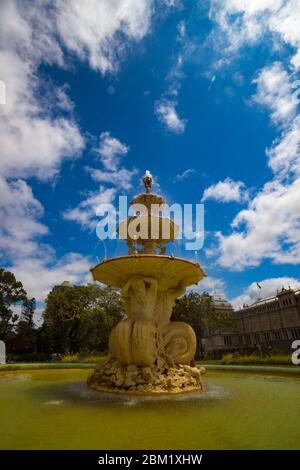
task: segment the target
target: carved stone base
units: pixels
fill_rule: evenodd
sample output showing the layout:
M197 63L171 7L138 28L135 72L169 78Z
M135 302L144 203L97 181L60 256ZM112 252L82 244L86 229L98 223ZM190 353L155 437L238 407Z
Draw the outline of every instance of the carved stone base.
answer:
M177 365L173 367L168 367L166 363L162 362L153 366L139 367L133 364L125 366L113 357L103 363L99 364L89 377L87 383L89 387L97 391L126 394L143 395L177 394L188 392L204 391L202 376L205 372L204 368L192 367L188 365Z

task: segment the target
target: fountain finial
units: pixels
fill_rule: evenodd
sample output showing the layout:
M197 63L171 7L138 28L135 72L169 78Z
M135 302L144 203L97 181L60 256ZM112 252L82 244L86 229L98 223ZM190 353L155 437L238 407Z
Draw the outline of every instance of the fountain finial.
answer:
M148 194L151 193L151 189L153 178L151 172L148 170L147 169L143 178L143 182L145 186L147 195Z

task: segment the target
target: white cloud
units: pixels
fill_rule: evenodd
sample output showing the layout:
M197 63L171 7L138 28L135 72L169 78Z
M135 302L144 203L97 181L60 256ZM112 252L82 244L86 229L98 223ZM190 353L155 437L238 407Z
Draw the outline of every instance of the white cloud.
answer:
M7 122L2 126L0 122L1 142L1 171L4 176L16 176L27 177L31 175L44 179L54 176L57 171L62 158L74 157L78 156L83 147L83 140L78 131L77 127L71 122L65 119L58 119L51 121L46 119L34 118L27 119L27 117L15 115L10 121L8 130Z
M119 158L127 154L129 150L129 147L122 143L116 138L111 136L110 132L103 132L100 136L99 148L94 149L94 151L100 158L102 163L106 170L111 171L115 171L119 166Z
M241 0L225 0L221 2L218 0L214 0L211 5L210 14L210 18L215 22L217 27L213 31L210 40L222 55L219 65L223 65L227 61L237 56L240 49L245 46L250 46L258 44L263 38L273 42L274 48L278 40L293 47L296 51L291 60L291 64L296 68L300 68L300 31L299 27L300 19L300 4L298 0L252 0L248 2Z
M283 3L283 0L253 0L249 3L242 0L225 0L227 11L233 14L239 12L245 11L246 15L252 16L264 11L277 11L279 7L281 7Z
M270 30L275 32L279 34L283 41L287 44L291 45L296 51L291 60L291 64L298 70L300 67L300 31L299 27L300 21L300 4L298 0L289 0L288 2L284 1L281 2L282 8L277 10L275 15L271 15L269 19L269 26Z
M177 174L174 179L174 182L177 182L182 181L188 178L192 175L196 173L196 170L194 169L186 169L181 173Z
M264 68L259 72L258 76L254 81L258 87L255 95L253 101L270 109L271 113L271 118L274 123L284 125L286 121L291 119L296 115L297 109L297 102L293 94L292 82L290 79L289 75L280 62L276 62L271 65Z
M182 0L163 0L161 1L169 7L173 7L178 8L182 6Z
M198 293L207 292L213 294L217 293L221 295L225 296L226 284L224 280L222 279L209 276L206 276L198 285L190 286L187 291L200 292Z
M178 50L168 73L166 76L166 88L160 100L155 103L155 113L160 122L171 132L179 134L184 132L187 122L187 120L180 117L177 111L177 99L185 76L183 69L186 57L190 54L190 44L186 30L186 24L184 20L180 20L177 25L177 34L176 39Z
M251 283L245 290L242 294L238 296L231 300L231 302L234 308L237 309L241 308L244 304L249 305L255 302L258 298L262 298L262 299L273 296L284 287L285 288L291 287L292 288L300 288L300 281L294 278L288 277L281 277L279 278L273 278L262 280L258 282L262 289L259 289L256 282Z
M4 0L0 6L0 60L1 78L5 82L7 95L6 105L1 107L0 121L1 143L1 152L0 171L2 175L17 177L37 176L41 178L47 178L55 174L63 158L78 157L84 146L84 140L77 126L72 118L62 114L67 99L62 100L62 89L58 89L61 97L58 101L55 87L53 91L52 101L44 98L39 92L39 88L42 83L37 74L37 68L41 62L62 64L62 58L59 47L50 31L51 14L46 28L44 15L36 25L37 10L30 6L24 10L25 5L12 1ZM57 107L57 117L53 117L52 110L54 101ZM35 40L35 34L39 34L39 41Z
M52 259L46 260L42 258L31 257L18 260L9 267L15 274L17 279L21 280L27 292L30 297L35 297L37 301L44 301L47 295L54 285L58 285L66 280L74 284L86 283L91 281L91 276L88 269L91 267L91 262L88 258L76 253L70 253L58 260Z
M240 181L235 181L227 177L224 181L220 181L217 183L205 189L201 201L203 202L209 199L215 200L222 203L231 202L240 202L244 200L248 197L247 191L245 189L245 184Z
M99 146L93 152L100 157L104 170L93 168L85 167L94 181L107 184L113 187L106 188L100 185L99 190L88 195L88 197L81 201L77 207L68 210L63 213L63 219L77 222L84 229L95 229L98 221L96 211L99 206L105 204L112 204L118 191L123 189L129 191L132 187L132 178L137 174L137 169L129 170L120 166L120 158L128 153L129 147L110 134L110 132L103 132L100 136Z
M118 169L114 172L103 171L98 169L88 168L87 169L90 173L93 180L99 182L110 184L117 187L119 189L130 190L132 187L132 180L139 170L136 169L130 170L123 168Z
M132 187L132 180L137 173L137 169L129 170L120 166L120 157L128 153L129 147L122 143L116 138L111 136L110 132L105 132L100 135L99 147L93 151L100 157L104 170L94 168L86 167L86 171L88 171L92 179L97 182L108 184L113 187L107 188L100 186L99 190L88 195L88 197L81 201L77 207L68 210L63 213L63 219L78 222L83 229L94 229L97 223L96 210L99 205L106 204L112 204L118 191L123 190L130 190Z
M158 118L162 124L164 124L169 131L179 134L184 132L186 124L186 120L180 118L176 110L177 103L173 101L163 99L156 103L155 111Z
M97 222L96 211L99 206L105 204L111 204L115 198L116 192L116 188L104 188L100 186L99 191L95 192L91 194L85 199L76 207L72 209L66 210L63 214L64 219L77 222L85 229L95 229Z
M289 185L285 185L278 182L267 183L264 187L249 204L248 208L239 212L232 223L233 232L226 236L218 233L219 242L218 255L218 261L224 267L235 270L239 270L259 265L263 259L270 259L276 263L285 263L298 264L300 260L300 220L299 216L300 198L300 178Z
M1 249L5 248L11 252L15 249L14 255L10 257L11 261L6 265L6 269L12 271L16 276L16 278L22 282L29 296L34 297L39 302L43 302L45 298L53 286L59 284L65 280L75 284L90 282L91 279L89 271L91 264L91 260L87 257L77 253L68 253L58 260L52 248L48 245L27 240L23 233L22 239L18 238L14 240L11 239L9 244L5 242L1 245ZM24 247L17 244L24 243Z
M267 151L267 155L269 159L269 165L279 179L283 179L290 176L295 177L300 176L300 115L298 115L291 123L287 123L286 127L279 138L274 141L272 146Z
M49 245L40 245L40 239L49 233L48 229L40 220L44 213L44 209L38 200L34 196L31 189L24 180L16 180L9 183L0 176L0 249L1 259L7 261L11 260L11 263L20 263L32 257L40 257L42 251L43 259L51 259L53 255L53 251Z
M1 258L6 259L7 269L13 271L18 279L22 282L30 297L34 297L39 301L43 301L49 291L54 285L66 280L76 283L85 282L89 277L88 269L90 265L88 258L75 253L66 254L62 259L58 260L52 247L41 242L42 237L49 233L48 229L40 220L43 216L44 210L41 204L34 196L31 189L24 180L16 180L9 183L0 177L0 250Z
M14 258L22 258L30 255L33 253L37 254L39 250L39 244L37 240L48 233L48 228L43 224L39 222L39 218L43 215L44 210L42 206L34 196L31 189L26 182L22 180L18 180L8 183L0 176L0 252L3 258L13 259Z
M273 124L278 126L281 132L280 138L275 139L270 148L266 152L269 159L268 163L277 179L283 179L290 176L297 177L300 173L300 116L297 112L298 104L293 86L294 82L290 75L283 67L282 63L276 62L275 63L262 69L259 73L255 82L257 85L257 91L252 100L256 103L267 107L271 113L270 117Z
M129 45L129 41L137 41L143 38L149 30L153 9L153 0L147 0L70 0L66 2L62 0L55 0L54 7L57 31L68 50L74 53L82 60L88 60L90 67L103 73L116 70L121 59Z
M181 39L185 38L186 34L186 25L184 20L180 21L177 27L179 34L179 35Z

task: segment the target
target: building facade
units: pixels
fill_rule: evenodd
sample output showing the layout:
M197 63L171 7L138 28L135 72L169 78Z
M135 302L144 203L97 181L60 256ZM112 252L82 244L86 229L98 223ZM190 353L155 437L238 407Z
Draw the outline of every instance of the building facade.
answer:
M234 318L234 326L228 330L209 332L207 336L203 341L203 349L208 356L217 356L230 351L241 350L252 350L259 349L266 350L270 349L286 351L291 351L291 345L293 340L300 339L300 289L283 289L274 296L263 299L259 299L251 305L245 305L239 310L233 312ZM213 298L216 309L227 309L228 313L233 311L231 306L225 299Z
M235 327L235 323L232 328L224 330L211 330L207 328L204 333L204 338L202 338L202 350L206 356L217 356L231 349L239 344L235 344L238 340L237 336L234 331ZM235 317L234 309L230 303L220 295L213 295L212 298L215 310L222 315L226 315Z

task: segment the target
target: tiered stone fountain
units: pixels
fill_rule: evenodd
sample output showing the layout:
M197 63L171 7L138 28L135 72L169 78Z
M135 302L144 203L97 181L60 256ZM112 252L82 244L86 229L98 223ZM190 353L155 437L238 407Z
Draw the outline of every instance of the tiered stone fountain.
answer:
M96 368L88 379L88 386L99 391L106 392L140 394L144 395L180 393L203 390L202 375L206 369L196 367L194 361L196 346L196 336L191 326L183 322L171 321L171 315L176 299L182 295L188 286L197 283L206 275L199 264L186 260L166 255L166 244L178 237L179 227L170 219L159 216L164 201L162 197L151 192L152 176L147 170L143 180L147 192L136 196L130 204L139 204L141 209L140 213L121 223L118 228L119 236L127 241L129 255L103 261L91 269L94 279L109 286L121 289L121 295L124 300L127 317L120 321L110 334L109 343L110 357ZM130 224L140 225L139 235L131 237Z

